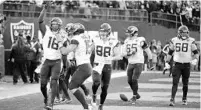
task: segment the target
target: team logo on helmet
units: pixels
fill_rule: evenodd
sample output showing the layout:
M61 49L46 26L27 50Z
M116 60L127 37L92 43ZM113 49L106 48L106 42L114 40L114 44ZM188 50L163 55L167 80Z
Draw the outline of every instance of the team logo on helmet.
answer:
M73 30L72 33L75 34L80 34L85 32L85 28L83 24L79 23L75 23L73 26Z
M11 23L10 26L11 36L11 40L13 43L15 38L16 40L19 34L23 34L24 36L25 37L29 35L29 37L30 35L32 40L34 36L34 23L28 23L23 20L19 21L21 22L15 23Z
M134 36L137 32L138 34L138 28L134 26L129 26L126 31L126 33L132 36Z

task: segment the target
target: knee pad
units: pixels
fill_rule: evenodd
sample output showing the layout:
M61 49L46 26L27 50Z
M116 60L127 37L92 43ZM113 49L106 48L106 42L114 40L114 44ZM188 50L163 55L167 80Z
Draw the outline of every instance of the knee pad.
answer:
M178 86L178 83L177 82L173 82L173 86Z
M71 93L73 94L79 89L77 88L73 88L75 89L70 89Z
M95 81L94 80L93 85L99 86L100 85L100 81Z
M127 81L129 85L132 85L132 80L129 80Z
M101 87L102 89L102 93L107 93L107 92L109 85L105 85Z
M60 86L58 84L58 80L56 79L51 79L50 83L50 87L55 86Z
M137 85L138 84L138 80L137 79L133 79L132 82L133 85Z
M46 85L47 87L47 84L41 84L41 88L40 86L41 90L47 89Z

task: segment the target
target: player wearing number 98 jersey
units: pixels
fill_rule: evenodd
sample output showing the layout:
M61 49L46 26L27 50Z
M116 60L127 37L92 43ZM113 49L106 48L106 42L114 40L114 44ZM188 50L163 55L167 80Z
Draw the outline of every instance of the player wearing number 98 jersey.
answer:
M96 93L101 83L101 89L102 91L100 95L100 104L98 110L102 110L103 109L103 105L105 101L107 94L107 90L109 86L111 76L112 68L111 63L112 65L113 54L113 50L117 44L119 42L116 40L110 38L112 38L111 27L108 23L104 23L100 26L99 35L95 37L94 36L93 42L95 51L95 55L94 66L92 76L93 81L92 90L93 94L92 99L92 105L95 106L96 106Z
M152 55L149 48L148 49L148 44L146 42L144 37L138 37L138 28L134 26L129 26L126 31L126 33L128 37L124 42L125 48L125 54L128 59L127 75L128 79L128 84L130 85L131 89L133 92L133 96L130 100L130 103L131 101L133 105L137 101L135 100L140 98L140 95L138 93L138 80L142 71L144 62L144 57L143 52L144 50L147 54L149 59L149 61L152 65Z
M167 57L166 68L169 68L168 61L169 63L173 53L174 52L173 58L174 64L172 72L173 83L170 102L170 106L174 106L175 102L175 97L177 90L180 77L181 76L182 76L183 90L183 95L182 99L183 105L186 105L187 103L187 99L188 85L190 74L190 63L193 63L191 64L196 65L199 57L197 48L194 41L195 41L195 39L191 37L189 37L189 31L187 26L183 25L179 27L177 37L172 38L170 42L168 55ZM192 53L195 57L196 58L192 60Z
M40 76L41 74L41 91L44 97L45 108L50 109L50 110L53 109L53 104L55 97L57 93L57 82L59 78L61 67L61 48L63 48L63 43L64 39L66 36L65 32L61 30L62 20L59 18L52 18L52 20L50 22L50 27L44 24L44 14L46 10L45 6L39 16L39 28L41 32L43 35L43 42L42 42L44 53L44 58L45 60L42 66ZM50 77L51 77L50 83L51 87L50 98L48 98L47 93L47 83Z
M77 64L77 68L73 75L69 84L69 89L74 95L82 105L85 110L90 110L90 108L87 103L84 96L80 90L78 89L89 76L91 75L92 71L92 67L90 63L90 53L88 50L89 45L88 38L84 33L85 32L85 28L82 24L78 23L76 23L73 25L73 29L71 30L73 34L70 45L66 48L63 48L62 50L62 54L69 54L70 52L74 52L75 54L75 59Z

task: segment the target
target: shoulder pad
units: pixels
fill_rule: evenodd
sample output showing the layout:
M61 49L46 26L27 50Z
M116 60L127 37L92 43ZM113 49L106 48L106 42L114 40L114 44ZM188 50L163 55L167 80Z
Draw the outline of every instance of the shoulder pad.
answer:
M193 41L194 43L195 39L191 37L190 37L189 36L189 40Z
M144 41L145 41L145 38L143 37L138 37L139 40Z
M177 37L173 37L171 40L171 42L173 42L179 38Z

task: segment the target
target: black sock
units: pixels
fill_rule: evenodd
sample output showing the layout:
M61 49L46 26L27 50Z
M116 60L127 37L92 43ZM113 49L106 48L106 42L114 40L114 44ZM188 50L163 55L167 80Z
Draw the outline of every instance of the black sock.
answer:
M84 108L84 109L88 109L88 105L86 101L84 96L80 90L76 90L78 91L74 92L74 95L82 105Z
M99 86L101 85L99 84L93 84L92 86L92 90L93 94L96 94L97 91Z

